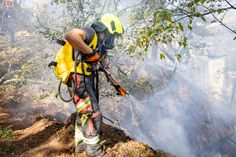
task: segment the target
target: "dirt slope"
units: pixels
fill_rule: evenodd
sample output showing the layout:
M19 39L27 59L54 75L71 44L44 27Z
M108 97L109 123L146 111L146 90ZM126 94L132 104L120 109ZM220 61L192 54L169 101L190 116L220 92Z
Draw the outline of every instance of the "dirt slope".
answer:
M0 143L0 156L9 157L21 156L22 157L46 157L55 157L59 156L68 157L86 157L85 153L79 154L74 154L74 126L70 125L66 127L64 124L58 124L51 120L44 118L38 118L31 126L21 130L15 130L13 136L10 140L10 144L11 148L6 151L3 143ZM131 139L125 135L122 131L107 125L103 124L102 131L103 133L101 138L103 143L107 150L108 154L115 157L172 157L169 155L167 155L161 152L156 152L146 145L137 142Z
M74 125L72 124L66 126L65 124L57 122L41 116L41 114L34 111L22 112L18 112L20 104L15 103L13 102L4 103L0 103L0 127L3 129L9 128L13 129L13 134L7 143L0 139L0 157L18 157L16 156L25 157L46 157L86 157L85 153L79 154L74 154ZM102 128L102 132L101 141L109 154L113 157L172 157L172 156L160 151L155 151L147 145L138 142L126 136L123 131L108 125L103 124Z

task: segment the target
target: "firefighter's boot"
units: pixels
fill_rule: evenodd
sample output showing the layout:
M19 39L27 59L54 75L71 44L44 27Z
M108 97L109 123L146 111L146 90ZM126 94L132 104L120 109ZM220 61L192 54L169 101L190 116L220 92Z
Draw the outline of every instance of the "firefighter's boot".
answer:
M88 157L110 157L102 148L100 144L89 144L87 145L86 146L86 153Z
M85 151L85 143L84 145L83 141L78 142L75 146L75 152L78 153L83 153L81 152Z

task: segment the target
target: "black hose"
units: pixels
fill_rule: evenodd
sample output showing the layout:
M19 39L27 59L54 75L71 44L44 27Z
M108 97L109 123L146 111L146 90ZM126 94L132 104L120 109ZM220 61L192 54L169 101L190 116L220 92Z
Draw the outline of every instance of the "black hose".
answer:
M62 81L60 81L58 88L59 95L62 101L67 102L69 102L73 100L73 97L72 97L69 99L68 100L63 98L61 94L61 89Z
M75 57L74 66L75 79L74 88L72 93L74 94L70 96L72 97L69 99L68 100L63 98L61 94L61 89L62 81L60 81L58 88L58 92L60 97L62 101L67 102L68 102L72 101L75 95L75 93L77 86L77 61L79 54L79 52L78 52ZM73 56L74 54L74 48L73 50Z
M86 90L88 94L89 96L90 94L88 88L87 90L86 80L84 68L84 63L85 62L81 61L81 66L83 77L84 85Z
M99 88L98 90L99 77L98 70L94 71L96 72L95 76L96 80L96 95L98 103L99 103Z

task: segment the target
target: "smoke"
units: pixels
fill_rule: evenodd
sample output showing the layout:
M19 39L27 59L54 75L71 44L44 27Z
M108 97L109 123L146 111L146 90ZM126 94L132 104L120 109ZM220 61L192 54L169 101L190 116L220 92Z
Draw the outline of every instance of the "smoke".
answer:
M123 101L122 110L118 112L123 112L122 116L117 114L117 119L121 119L120 126L126 130L127 128L129 135L140 141L148 144L157 150L160 149L180 157L236 157L236 129L235 82L235 74L236 68L234 51L236 47L232 42L232 35L222 28L210 25L205 31L210 32L211 35L199 37L199 42L208 42L207 47L201 47L206 55L192 55L190 60L185 64L177 64L177 71L171 71L169 67L164 63L158 60L147 59L143 62L139 62L131 78L135 81L140 79L149 80L154 84L156 88L153 92L145 93L147 86L136 91L132 90L131 96ZM199 53L199 49L192 47L189 51ZM219 43L224 37L224 45Z
M225 156L225 155L232 156L236 155L235 152L236 145L227 139L235 135L236 118L235 113L231 105L224 102L218 102L212 98L208 91L201 89L193 82L184 78L179 69L174 76L168 80L168 82L151 94L147 95L143 95L139 93L136 97L130 96L125 108L124 107L125 113L124 121L121 122L121 127L128 129L131 136L142 142L149 144L155 149L160 149L173 154L179 157L204 156L204 157L220 155ZM152 74L155 68L160 70L161 65L157 66L157 64L148 62L149 63L140 63L144 68L146 72L148 72L147 65L152 64ZM232 150L227 152L225 148L229 149ZM188 72L185 67L184 71ZM196 73L197 76L200 73ZM166 77L160 76L160 77L164 78Z
M174 119L170 119L166 118L164 120L163 118L159 124L158 123L157 130L159 132L163 132L163 130L165 130L165 134L157 134L157 138L158 138L160 143L159 147L163 148L167 148L166 151L169 152L174 152L180 156L187 156L191 157L192 156L190 152L189 147L180 147L189 145L188 141L185 136L186 133L184 129L180 123ZM169 141L168 142L168 143L165 142Z
M24 8L29 8L34 9L38 6L39 7L41 7L46 4L50 3L50 0L39 0L41 1L35 0L25 0L21 2L21 6Z

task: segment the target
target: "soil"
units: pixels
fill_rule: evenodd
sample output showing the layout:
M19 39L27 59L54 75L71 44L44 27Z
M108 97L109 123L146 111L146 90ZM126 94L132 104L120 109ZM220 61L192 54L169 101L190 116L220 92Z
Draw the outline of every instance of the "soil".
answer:
M69 157L86 157L85 153L78 154L74 152L74 125L72 124L66 125L62 123L58 123L52 120L46 118L40 117L36 113L33 117L29 114L29 118L33 118L36 120L30 124L29 123L20 123L15 119L21 119L20 114L12 114L15 108L11 108L13 105L0 104L0 126L3 128L13 128L13 135L7 143L0 141L0 156L7 157L16 157L14 156L29 157L33 156L36 157L54 157L58 156ZM124 134L124 132L118 129L108 125L104 124L102 126L102 132L101 141L106 149L108 154L113 157L170 157L172 156L160 151L154 151L153 149L146 145L133 140Z

